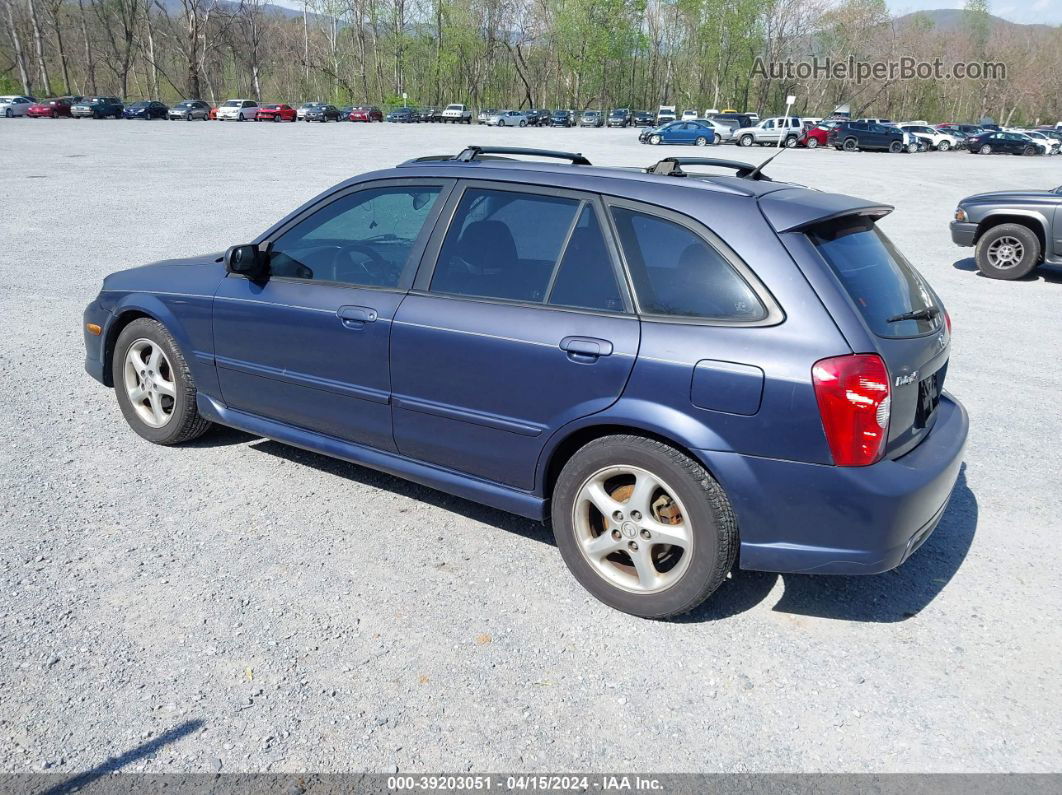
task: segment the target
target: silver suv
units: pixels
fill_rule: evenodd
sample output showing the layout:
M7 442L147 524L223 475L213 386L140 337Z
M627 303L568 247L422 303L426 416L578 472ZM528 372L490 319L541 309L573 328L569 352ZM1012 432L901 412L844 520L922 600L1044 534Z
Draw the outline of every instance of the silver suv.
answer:
M791 147L795 145L803 131L802 120L798 117L775 117L766 119L753 126L739 128L734 134L734 139L742 146L778 144L780 138L784 138L785 145Z

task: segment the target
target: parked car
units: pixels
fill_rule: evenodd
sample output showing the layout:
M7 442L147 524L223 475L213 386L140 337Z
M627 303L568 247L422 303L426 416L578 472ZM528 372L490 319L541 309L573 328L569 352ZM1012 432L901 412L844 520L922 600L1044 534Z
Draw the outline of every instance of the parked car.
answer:
M326 123L329 121L339 121L340 113L338 108L335 105L324 103L308 109L304 115L304 121L309 122L317 122Z
M951 149L957 148L959 142L957 138L949 133L927 125L911 123L898 125L900 129L913 134L919 137L929 139L931 147L941 151L947 151Z
M756 144L761 145L778 144L781 139L785 146L794 147L803 133L803 125L799 117L777 117L765 119L753 126L739 128L733 135L739 146L747 147Z
M488 108L483 108L477 115L477 124L486 124L488 119L493 115L498 113L498 109Z
M1022 133L1008 132L985 131L979 135L969 138L967 142L967 149L972 154L991 154L996 153L1022 155L1030 156L1044 153L1042 147Z
M219 106L217 114L217 120L222 121L229 120L233 120L241 122L254 119L259 109L258 105L255 101L247 99L230 99Z
M656 125L659 126L677 119L676 106L660 105L656 115Z
M877 227L889 206L758 178L750 165L727 163L737 174L678 177L703 158L669 158L644 171L591 167L583 156L552 152L582 166L568 170L555 164L492 160L487 184L477 160L493 151L487 147L350 178L220 258L214 253L112 273L84 313L87 371L113 390L129 427L146 440L165 446L190 441L218 424L363 465L535 520L550 518L556 545L576 579L607 605L636 615L660 619L692 610L722 584L737 560L743 569L828 574L872 574L895 568L912 555L936 528L959 475L968 428L967 412L945 389L951 324L935 291ZM513 580L508 587L515 602L541 593L537 582ZM166 472L165 455L153 454L158 472ZM384 565L409 565L400 554Z
M699 146L703 146L717 142L715 132L711 124L703 120L693 121L674 121L659 127L646 130L639 135L639 142L656 145L663 144L689 144Z
M393 110L387 114L385 121L395 123L415 123L420 121L419 115L414 108L408 107L401 107Z
M347 119L352 122L382 122L384 119L382 111L374 106L360 105L352 108Z
M581 114L579 122L579 127L591 127L596 128L604 126L604 116L600 111L592 110L584 110Z
M43 100L30 104L26 111L26 115L33 118L57 118L61 116L71 117L71 106L79 101L81 97L57 97Z
M556 110L551 114L549 125L551 127L572 127L576 125L575 114L569 110Z
M797 145L812 149L822 146L825 146L828 142L829 131L838 124L838 122L826 120L814 125L810 127L805 127L804 132L798 140Z
M0 115L9 118L27 115L28 109L37 101L32 98L20 95L6 95L0 97Z
M529 123L533 126L542 127L546 127L550 126L550 122L552 111L548 109L544 109L540 108L529 111Z
M268 104L260 106L257 110L254 117L255 121L288 122L294 122L298 121L296 109L287 104L280 103L278 104Z
M680 120L684 121L695 120L699 118L699 112L695 109L686 109L688 110L683 110L681 115Z
M465 105L458 103L452 103L445 108L442 113L442 121L449 123L458 123L471 124L472 120L472 110Z
M1030 273L1042 263L1062 265L1062 185L1052 190L1020 190L992 192L968 196L959 202L950 229L953 242L960 246L975 246L975 261L980 272L992 278L1010 280L1021 278Z
M859 123L872 124L890 125L894 123L890 119L884 118L861 118L854 120Z
M208 120L217 120L217 115L219 108L218 106L212 106L208 116Z
M759 120L756 114L741 113L734 111L724 111L711 114L707 114L711 118L722 121L732 121L737 122L738 128L750 128L756 126Z
M326 103L315 102L304 102L297 110L297 120L304 120L306 113L311 109L322 105Z
M169 110L167 106L160 102L155 100L141 100L125 106L122 114L125 119L142 119L146 120L157 119L166 119Z
M116 119L121 118L124 108L124 104L119 98L111 96L96 96L84 98L71 106L70 113L73 118L83 118L90 117L96 119L111 117Z
M1044 154L1051 155L1058 154L1062 143L1057 139L1041 131L1035 130L1027 130L1022 133L1044 148Z
M630 126L633 122L633 113L628 109L612 109L609 113L607 119L607 127L617 127L622 128Z
M937 129L954 136L957 139L959 148L968 148L967 144L969 139L986 131L979 126L968 124L941 123L943 124L932 125Z
M734 141L735 135L738 128L737 122L729 120L713 119L706 118L697 120L706 124L712 127L716 137L715 143L718 144Z
M637 127L655 126L656 118L654 114L648 111L640 110L633 113L633 125Z
M828 132L828 143L836 149L848 151L869 150L882 150L896 153L902 152L907 144L906 134L895 126L860 122L842 122Z
M515 110L503 110L495 113L488 118L487 123L489 125L500 127L512 126L525 127L528 125L528 118L526 112Z
M191 121L195 119L206 120L210 119L211 107L206 101L191 99L193 100L184 100L169 108L167 116L170 120L183 119L187 121Z

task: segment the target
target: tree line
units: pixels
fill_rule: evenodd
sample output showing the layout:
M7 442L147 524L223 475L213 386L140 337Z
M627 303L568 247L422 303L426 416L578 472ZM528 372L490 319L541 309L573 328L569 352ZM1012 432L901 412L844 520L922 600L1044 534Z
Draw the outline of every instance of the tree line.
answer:
M969 0L958 25L938 25L927 13L893 18L883 0L355 0L304 0L295 11L256 0L1 0L5 34L0 41L0 91L46 96L66 93L160 99L200 98L215 102L236 96L264 101L356 103L434 105L460 101L475 107L656 108L659 104L780 113L788 94L797 96L796 114L827 115L840 103L849 103L853 115L968 121L987 116L1011 124L1062 120L1062 27L1001 25L989 15L987 0ZM762 64L805 60L812 55L865 62L942 59L946 62L1002 62L1006 75L964 80L857 80L852 76L814 75L801 79L764 71Z

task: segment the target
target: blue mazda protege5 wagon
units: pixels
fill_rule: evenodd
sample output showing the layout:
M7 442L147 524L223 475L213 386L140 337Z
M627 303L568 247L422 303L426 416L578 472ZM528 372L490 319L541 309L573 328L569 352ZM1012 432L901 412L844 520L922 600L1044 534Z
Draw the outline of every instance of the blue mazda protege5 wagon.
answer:
M660 619L693 609L721 584L739 555L741 568L782 572L873 574L899 566L933 532L957 479L969 422L962 406L943 390L950 348L950 320L935 292L875 225L890 206L770 180L750 164L702 158L668 158L646 169L595 168L580 154L472 146L456 156L426 157L348 180L312 200L247 244L204 257L168 261L111 274L84 316L88 373L115 391L122 413L138 435L162 445L196 438L217 423L347 460L527 517L551 522L560 551L575 577L601 601L632 614Z

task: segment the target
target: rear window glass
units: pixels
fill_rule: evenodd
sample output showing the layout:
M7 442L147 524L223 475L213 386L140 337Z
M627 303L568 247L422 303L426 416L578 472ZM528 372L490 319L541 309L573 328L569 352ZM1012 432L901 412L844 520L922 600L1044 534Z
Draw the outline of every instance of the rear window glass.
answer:
M935 300L927 285L915 269L869 218L852 218L814 228L807 235L840 281L874 333L883 337L908 337L922 335L938 329L943 318L932 317ZM904 314L926 312L923 317L912 319L900 319Z

